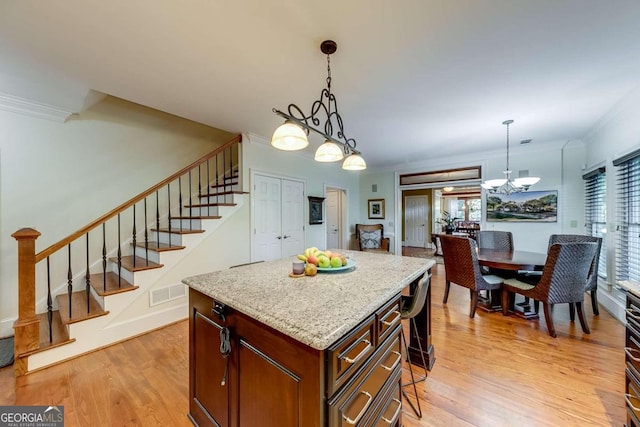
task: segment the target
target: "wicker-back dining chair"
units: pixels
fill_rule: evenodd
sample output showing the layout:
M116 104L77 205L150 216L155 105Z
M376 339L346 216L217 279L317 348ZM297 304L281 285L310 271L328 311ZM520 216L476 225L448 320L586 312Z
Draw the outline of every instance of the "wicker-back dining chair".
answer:
M549 335L555 338L556 334L550 310L554 304L565 303L575 304L580 322L584 333L590 333L589 327L583 312L584 290L592 272L592 263L599 245L592 242L580 242L576 243L554 243L549 250L541 278L536 286L516 279L509 279L504 281L502 289L502 300L503 314L507 315L513 309L515 293L534 299L536 306L542 302Z
M451 282L470 289L471 297L471 301L469 317L474 318L478 300L478 293L481 291L488 291L499 289L503 281L501 277L493 275L483 275L478 261L476 242L472 239L465 237L442 235L440 236L446 275L445 293L444 291L443 305L447 303Z
M505 231L487 230L485 231L479 231L476 235L476 240L479 248L493 249L508 252L513 252L514 248L513 240L513 236L511 232Z

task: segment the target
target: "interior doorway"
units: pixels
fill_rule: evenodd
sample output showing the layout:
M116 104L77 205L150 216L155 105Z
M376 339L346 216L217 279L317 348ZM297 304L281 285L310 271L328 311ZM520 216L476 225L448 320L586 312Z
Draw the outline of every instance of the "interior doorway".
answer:
M325 188L326 214L327 221L326 226L326 248L337 248L339 249L347 248L345 235L346 215L346 190L330 187Z
M405 196L404 203L405 246L423 248L427 247L428 228L430 213L429 200L427 195L417 195L413 196Z

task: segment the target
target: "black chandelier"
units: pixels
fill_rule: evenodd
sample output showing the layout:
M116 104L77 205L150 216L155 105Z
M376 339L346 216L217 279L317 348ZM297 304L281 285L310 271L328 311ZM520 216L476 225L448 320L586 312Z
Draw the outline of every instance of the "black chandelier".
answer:
M310 130L322 136L326 141L315 151L314 160L321 162L332 162L344 159L342 168L346 170L361 170L366 169L366 164L360 153L356 148L356 141L352 138L347 138L344 132L343 122L338 110L335 96L331 91L331 78L330 57L337 49L337 43L331 40L326 40L321 43L320 50L327 55L327 87L323 89L319 99L314 101L309 115L305 115L297 105L289 103L288 114L274 108L273 112L285 119L284 124L277 128L273 135L271 143L274 147L283 150L291 151L304 149L309 143L307 137ZM326 118L323 127L319 129L322 117ZM337 133L334 138L334 129Z

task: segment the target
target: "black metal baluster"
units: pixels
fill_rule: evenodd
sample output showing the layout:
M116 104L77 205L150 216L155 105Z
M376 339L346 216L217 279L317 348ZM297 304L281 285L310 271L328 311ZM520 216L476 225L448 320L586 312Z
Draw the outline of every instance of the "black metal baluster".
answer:
M215 159L215 183L216 199L218 202L219 198L219 194L220 190L219 183L219 169L218 165L219 161L219 154L216 154Z
M182 216L183 203L182 190L181 179L181 175L179 178L179 203L180 209L178 215L181 216ZM169 237L169 241L170 239L170 242L172 237L170 233ZM180 229L182 229L182 226L180 226Z
M136 242L137 244L136 237L136 232L137 234L136 225L136 205L134 202L133 207L133 226L132 235L133 255L133 266L135 269L136 265Z
M226 148L222 153L222 160L223 180L223 184L222 191L226 193L227 181L226 159Z
M159 194L157 190L156 192L156 231L157 229L156 236L156 240L159 241L160 225L159 203ZM169 217L169 223L171 219Z
M210 197L211 193L210 188L211 183L210 180L210 159L207 159L206 181L207 189L207 206L208 204L207 211L207 212L210 217Z
M117 223L118 233L118 248L117 252L118 272L118 288L121 288L121 281L122 261L121 240L121 228L120 213L118 213L118 219Z
M170 234L172 230L171 217L171 198L170 187L170 183L167 184L168 194L168 219L169 217L168 226L168 230ZM158 248L159 250L160 241L158 238L157 246L158 244ZM169 242L169 247L171 247L171 242Z
M229 184L229 191L231 191L233 186L234 179L235 173L234 175L233 162L233 150L231 145L229 148L229 167L231 178Z
M50 268L50 260L47 256L47 283L48 287L47 302L47 315L49 327L49 339L51 344L53 342L52 323L53 311L53 307L51 291Z
M192 222L193 215L192 212L192 205L191 201L192 187L191 170L189 170L189 176L188 183L189 187L188 191L189 199L189 229L193 231Z
M147 197L145 197L144 200L144 220L145 228L144 232L145 244L145 261L147 267L148 265L149 260L148 255L148 237L147 216Z
M87 313L90 313L90 288L91 282L90 278L89 257L89 234L87 231L86 236L86 291L87 309Z
M72 316L72 298L73 284L71 264L71 245L69 242L68 247L68 276L67 274L68 282L68 291L69 313L69 318L73 317Z
M103 275L103 291L106 292L106 281L107 273L106 269L107 265L107 260L106 239L106 223L102 223L103 239L102 257Z

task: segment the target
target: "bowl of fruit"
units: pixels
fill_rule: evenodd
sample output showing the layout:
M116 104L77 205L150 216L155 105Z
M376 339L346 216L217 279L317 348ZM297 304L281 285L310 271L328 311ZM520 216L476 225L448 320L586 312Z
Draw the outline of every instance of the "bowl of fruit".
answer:
M355 267L355 261L341 254L327 250L322 251L315 247L312 247L305 249L304 253L297 255L297 258L305 262L305 274L310 275L315 275L316 272L323 273L334 273L352 271Z

